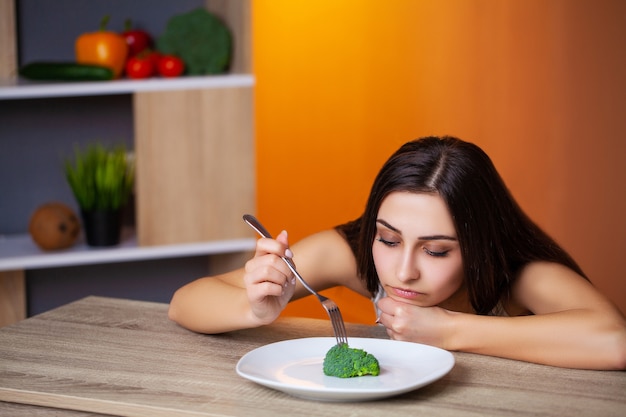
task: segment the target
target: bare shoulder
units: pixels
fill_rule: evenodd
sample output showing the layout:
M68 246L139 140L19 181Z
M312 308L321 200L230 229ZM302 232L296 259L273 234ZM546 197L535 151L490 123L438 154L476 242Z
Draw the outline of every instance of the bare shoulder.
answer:
M310 235L291 246L294 255L293 259L300 273L313 285L319 290L341 285L367 296L367 290L357 276L356 260L353 253L345 239L336 230L330 229Z
M547 262L532 262L522 270L513 287L512 298L515 303L535 314L543 314L574 309L613 309L609 301L585 278L566 266L557 263Z

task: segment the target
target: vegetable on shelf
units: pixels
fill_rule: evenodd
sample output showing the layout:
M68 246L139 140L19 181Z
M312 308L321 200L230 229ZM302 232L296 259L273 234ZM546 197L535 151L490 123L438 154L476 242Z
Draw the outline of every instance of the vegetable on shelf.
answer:
M114 74L114 78L119 78L123 72L128 52L128 46L125 39L117 33L105 29L109 19L108 15L102 19L101 23L100 30L96 32L84 33L77 38L75 44L76 61L80 64L84 64L99 65L111 68Z
M231 55L232 35L227 26L216 16L212 14L205 9L201 7L189 12L174 16L168 21L165 31L156 41L156 48L165 55L175 55L182 59L185 65L187 74L192 75L219 74L227 71L230 65Z
M72 62L35 62L22 66L19 70L19 74L26 78L34 80L82 81L103 81L113 79L114 75L112 69L103 66L95 65L79 64Z
M148 78L154 75L155 69L154 62L149 53L141 53L137 55L130 57L127 62L125 68L126 75L130 78L135 79L139 79Z
M158 63L158 72L160 76L167 77L177 77L183 74L185 67L184 62L179 58L173 55L164 55L159 58Z
M183 61L178 57L171 55L162 55L157 52L147 50L133 57L129 57L125 69L126 75L132 79L142 79L151 77L157 74L163 77L177 77L183 74L185 67Z
M145 52L153 64L153 66L156 70L158 67L158 63L162 55L161 53L155 50L149 49L151 50L149 50Z
M128 46L128 57L133 57L143 52L148 49L152 48L153 40L151 36L147 31L132 27L132 22L130 18L125 21L125 31L121 34Z

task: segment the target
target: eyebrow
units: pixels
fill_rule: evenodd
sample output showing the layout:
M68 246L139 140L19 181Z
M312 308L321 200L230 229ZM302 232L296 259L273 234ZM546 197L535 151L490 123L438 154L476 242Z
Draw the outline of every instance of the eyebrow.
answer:
M444 240L457 241L457 238L451 236L445 235L427 235L418 237L418 240ZM403 233L398 229L381 219L377 219L377 223L401 235Z

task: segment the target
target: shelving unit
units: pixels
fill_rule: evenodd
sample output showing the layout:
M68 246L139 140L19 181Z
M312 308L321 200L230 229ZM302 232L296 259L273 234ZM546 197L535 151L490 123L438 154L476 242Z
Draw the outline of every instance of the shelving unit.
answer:
M74 83L30 82L15 78L17 63L14 0L0 0L0 100L10 100L119 94L132 94L135 132L134 147L137 166L136 199L136 234L129 236L117 248L95 249L79 244L68 250L50 253L39 251L28 235L0 236L0 327L25 317L25 270L29 269L190 256L232 254L231 259L219 258L230 264L253 249L255 240L241 219L241 214L255 211L255 170L253 120L253 96L254 78L251 73L250 0L206 0L206 8L222 18L232 31L235 46L230 75L186 77L171 79L125 80Z
M123 234L121 244L108 248L95 248L87 246L84 242L80 242L68 249L49 252L40 250L33 242L29 235L0 236L0 272L7 271L35 269L119 262L142 261L146 260L203 255L216 255L252 251L255 246L255 239L251 238L230 239L226 240L198 242L191 243L142 247L138 245L136 235L133 230L126 230Z

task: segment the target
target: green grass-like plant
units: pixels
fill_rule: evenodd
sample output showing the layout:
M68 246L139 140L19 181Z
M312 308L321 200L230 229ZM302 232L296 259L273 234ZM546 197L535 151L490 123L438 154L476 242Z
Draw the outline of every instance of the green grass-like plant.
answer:
M122 208L128 200L132 192L134 177L134 163L128 160L125 147L121 145L108 150L100 143L87 145L83 151L77 145L73 160L67 158L64 165L66 178L81 209L85 211L102 210L116 210Z

